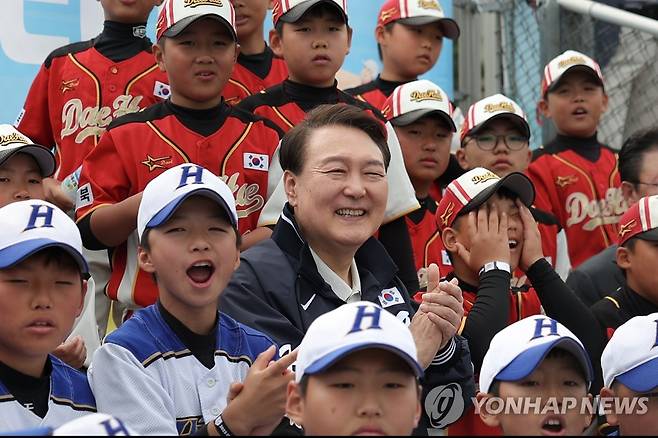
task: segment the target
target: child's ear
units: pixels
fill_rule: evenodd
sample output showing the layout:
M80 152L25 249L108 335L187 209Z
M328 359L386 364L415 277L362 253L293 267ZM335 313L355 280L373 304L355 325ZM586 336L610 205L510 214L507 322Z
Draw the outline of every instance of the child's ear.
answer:
M166 72L165 63L164 65L163 58L163 49L160 45L160 44L157 43L152 46L152 52L155 58L157 64L161 72ZM163 46L164 45L164 41L162 41Z
M454 229L450 227L444 229L441 235L444 247L448 252L455 253L457 252L457 248L458 238L457 240L458 232Z
M620 269L626 270L631 267L630 252L628 248L622 246L618 246L616 253L616 262Z
M625 200L627 200L629 206L637 202L641 197L637 192L636 188L634 184L628 181L622 181L621 184L622 195Z
M478 407L477 412L481 419L487 426L495 428L500 426L500 421L497 414L489 413L486 406L487 402L491 396L491 394L479 392L476 396L477 405Z
M385 43L385 36L386 30L384 26L380 25L378 25L375 29L375 35L376 41L380 46L384 41Z
M606 409L606 417L607 423L611 426L618 426L618 418L615 412L615 409ZM612 388L604 387L600 391L600 399L604 400L608 399L609 400L613 400L616 396L615 392ZM615 406L611 403L607 405L610 405Z
M303 427L304 402L299 385L294 381L290 381L287 387L286 416L298 425Z
M148 273L155 273L155 268L153 265L149 252L145 250L142 246L138 246L138 257L139 267L143 270Z
M543 115L545 118L550 119L551 115L549 107L548 102L547 103L548 96L547 96L543 98L538 102L537 107L541 115Z
M457 159L458 163L462 169L468 169L470 168L467 157L466 152L464 147L461 147L455 151L455 158Z
M345 53L349 54L350 52L352 42L353 30L351 27L347 26L348 37L347 46L347 52Z
M269 33L269 43L270 47L275 55L280 58L283 58L282 41L281 35L275 29L271 29Z
M609 100L608 95L604 92L603 91L602 101L603 105L602 109L602 113L604 113L607 111L608 107Z
M297 191L298 190L297 177L295 174L288 170L284 172L283 178L284 188L288 201L293 208L297 205L297 200L298 196Z

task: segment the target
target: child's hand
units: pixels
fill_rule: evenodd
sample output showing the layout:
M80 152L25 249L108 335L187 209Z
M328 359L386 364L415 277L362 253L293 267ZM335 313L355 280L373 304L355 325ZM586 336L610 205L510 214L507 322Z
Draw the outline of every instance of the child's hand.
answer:
M233 398L222 414L222 418L233 432L238 435L269 435L281 421L285 412L285 408L288 383L294 379L294 374L288 369L295 361L297 357L297 349L275 362L271 361L276 352L276 347L272 346L259 355L251 367L241 388L232 387L229 396Z
M60 344L53 352L53 354L67 364L76 369L82 368L86 359L87 351L83 340L81 336L76 336Z
M499 213L495 205L489 208L485 205L479 208L477 212L470 212L466 218L466 234L470 242L470 249L467 250L461 243L457 242L457 253L467 264L471 270L476 273L487 263L495 261L510 262L510 255L508 231L508 219L506 213Z
M42 180L45 200L54 204L65 212L67 212L75 207L75 202L61 189L61 183L54 178L49 177Z
M530 211L518 198L516 201L523 224L523 242L522 251L519 264L522 271L526 272L534 263L543 257L543 252L541 242L541 236L537 224Z

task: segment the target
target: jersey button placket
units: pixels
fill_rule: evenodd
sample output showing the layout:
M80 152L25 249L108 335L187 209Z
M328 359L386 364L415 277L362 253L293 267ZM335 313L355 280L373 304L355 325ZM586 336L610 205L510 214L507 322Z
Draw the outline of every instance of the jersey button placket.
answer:
M116 65L112 65L109 70L112 75L117 75L119 71L118 67ZM108 90L112 93L115 93L117 89L117 87L114 83L110 83L108 86Z

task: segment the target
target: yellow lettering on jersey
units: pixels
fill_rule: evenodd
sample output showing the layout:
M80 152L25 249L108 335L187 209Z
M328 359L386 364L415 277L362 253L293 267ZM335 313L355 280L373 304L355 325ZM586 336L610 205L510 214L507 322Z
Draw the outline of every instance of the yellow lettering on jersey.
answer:
M578 181L578 177L575 175L568 175L566 176L558 176L556 179L556 185L561 188L565 188L569 185L576 183Z
M81 99L77 98L71 99L64 104L62 111L62 121L63 127L60 134L62 139L76 133L75 142L79 144L84 142L89 136L100 136L105 130L112 120L123 115L136 112L140 110L140 106L143 96L120 95L114 101L111 107L106 106L100 107L84 107Z
M172 157L170 156L154 158L147 154L147 158L140 163L146 165L149 169L149 173L156 169L166 169L168 165L172 165Z

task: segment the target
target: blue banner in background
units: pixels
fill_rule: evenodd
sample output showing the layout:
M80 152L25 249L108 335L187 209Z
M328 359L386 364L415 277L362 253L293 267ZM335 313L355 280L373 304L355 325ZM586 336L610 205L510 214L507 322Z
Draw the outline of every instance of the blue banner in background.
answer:
M1 89L0 123L13 123L20 112L30 85L40 66L51 51L64 45L92 38L101 31L103 19L103 12L98 0L2 0L2 10L0 17L0 85ZM350 23L354 30L351 52L346 59L341 77L356 81L368 79L377 73L381 67L378 57L374 32L378 12L383 0L349 0L348 7ZM434 81L453 98L453 81L452 42L445 38L439 63L423 77ZM441 0L446 16L452 16L452 0ZM155 11L149 20L148 33L153 39L155 22ZM271 18L267 18L266 32L270 29Z

